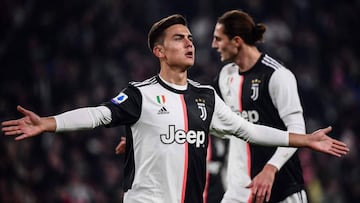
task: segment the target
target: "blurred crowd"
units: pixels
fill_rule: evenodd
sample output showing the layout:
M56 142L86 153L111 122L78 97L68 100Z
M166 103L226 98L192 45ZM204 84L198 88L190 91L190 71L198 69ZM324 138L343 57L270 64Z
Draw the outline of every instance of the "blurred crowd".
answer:
M352 150L346 157L338 158L304 149L299 150L311 203L347 203L360 202L360 163L359 152L360 140L360 55L359 26L360 0L339 1L329 0L280 0L272 1L250 0L214 0L176 1L154 0L150 1L134 0L64 0L1 0L0 5L0 121L21 117L15 108L19 104L44 116L51 115L82 106L93 106L109 100L131 81L141 81L157 73L160 66L147 47L147 33L153 23L162 17L175 13L183 14L187 19L194 38L196 49L196 61L190 72L190 78L210 84L222 66L217 52L211 49L212 33L218 16L229 9L241 9L252 15L256 22L263 22L267 27L264 42L259 49L279 58L296 75L308 132L331 124L334 130L330 135L346 142ZM22 141L15 142L12 137L0 136L0 203L37 203L42 202L65 203L81 203L122 202L122 177L123 157L115 154L115 147L125 133L122 127L108 129L100 128L93 131L61 134L48 134Z

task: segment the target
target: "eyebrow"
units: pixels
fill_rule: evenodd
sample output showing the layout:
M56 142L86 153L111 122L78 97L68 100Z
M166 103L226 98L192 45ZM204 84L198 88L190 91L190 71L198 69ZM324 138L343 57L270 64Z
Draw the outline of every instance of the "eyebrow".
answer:
M217 40L223 39L222 38L216 35L214 35L213 38Z
M183 38L187 37L192 39L193 37L193 35L191 34L187 35L183 34L176 33L178 34L174 34L173 37L183 37Z

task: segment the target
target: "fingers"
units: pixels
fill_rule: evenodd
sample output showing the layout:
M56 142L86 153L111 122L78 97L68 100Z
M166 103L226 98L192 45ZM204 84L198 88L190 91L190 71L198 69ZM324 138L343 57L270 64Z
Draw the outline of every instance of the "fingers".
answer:
M5 121L0 124L3 126L11 126L18 125L18 120L11 120L9 121ZM5 129L4 127L3 129Z
M332 139L331 148L329 149L329 153L331 153L333 155L340 157L347 154L350 150L345 143L342 142L334 139Z
M116 154L120 154L121 152L121 145L120 147L121 143L120 143L116 146L115 153Z
M21 135L16 137L15 139L16 141L24 139L30 136L26 135L28 134L23 134Z
M256 187L253 183L253 182L249 184L246 188L251 188L252 196L254 197L255 203L263 203L266 198L267 203L270 199L271 193L271 188L270 186L266 186Z
M3 123L3 126L9 126L7 127L3 127L2 130L3 131L5 135L17 135L22 133L22 132L19 127L20 126L16 125L18 122L11 122L7 123Z
M327 138L327 140L324 140L322 144L324 146L318 147L323 149L318 150L321 151L325 153L327 153L334 156L340 157L346 155L350 150L345 143L342 142L331 138Z
M7 129L5 128L4 129L4 125L5 127L7 126L16 126L20 124L20 119L16 119L18 120L11 120L2 122L1 124L3 127L3 132L5 130ZM25 109L19 105L17 106L17 110L21 113L25 115L29 115L31 112Z
M28 110L19 105L18 104L17 109L18 111L24 115L28 115L31 114L31 111Z
M116 146L115 153L117 154L121 154L125 152L126 142L126 141L125 137L122 137L120 143Z
M313 132L312 134L316 134L320 132L323 132L321 133L327 134L332 131L332 127L330 125L329 127L321 129L319 129Z
M347 154L350 150L345 143L342 143L334 142L333 145L335 149L342 151L342 153L346 154L346 152Z
M270 200L271 192L271 187L269 186L263 186L259 188L258 189L256 195L255 193L256 197L256 203L263 203L266 198L266 201L269 201Z
M9 127L3 127L2 130L4 133L4 135L9 136L18 136L14 139L17 140L21 140L26 138L30 136L26 134L24 134L24 133L20 128L19 126L11 126ZM10 122L9 122L10 124L8 125L14 125ZM6 123L4 126L7 125Z
M350 150L346 147L348 146L343 142L333 139L334 146L335 145L339 147L346 148L348 149L346 150Z
M19 131L17 130L14 131L12 131L4 132L5 135L10 136L17 135L21 133L20 129Z
M333 155L340 157L347 154L349 152L349 148L347 147L348 146L338 145L334 143L332 148L330 150L331 153L333 153Z
M256 194L256 203L263 203L265 198L266 192L266 190L261 188L256 192L257 193L253 195L255 196Z
M323 129L323 131L326 135L327 134L332 131L332 127L330 126L328 127Z
M269 202L270 200L271 193L269 191L266 195L266 202Z

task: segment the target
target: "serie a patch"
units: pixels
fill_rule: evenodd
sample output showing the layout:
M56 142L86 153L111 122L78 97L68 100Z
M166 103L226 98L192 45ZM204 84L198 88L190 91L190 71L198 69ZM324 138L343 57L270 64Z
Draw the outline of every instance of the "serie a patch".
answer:
M119 95L115 97L111 100L114 104L120 104L125 101L126 101L128 97L125 93L121 92L120 94L119 92Z

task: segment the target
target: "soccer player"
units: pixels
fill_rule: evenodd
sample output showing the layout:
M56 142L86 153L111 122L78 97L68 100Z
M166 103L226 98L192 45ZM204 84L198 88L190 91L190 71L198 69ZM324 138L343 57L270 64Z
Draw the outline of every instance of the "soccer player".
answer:
M141 82L132 82L110 101L99 106L79 108L54 116L42 117L20 106L16 107L24 116L23 118L2 122L2 131L7 135L14 135L19 140L38 135L44 132L62 132L89 129L104 125L108 126L125 125L127 130L125 157L125 186L124 202L139 203L202 203L206 169L206 153L209 133L220 136L231 134L247 141L265 145L279 145L284 146L307 147L337 156L345 155L349 150L344 143L331 138L325 134L330 132L331 128L321 129L308 136L291 133L273 128L253 124L243 119L237 115L222 101L213 88L201 85L187 78L187 71L194 63L195 50L192 37L183 16L176 14L162 19L154 24L150 30L148 37L149 47L160 63L160 74ZM262 133L272 136L271 140L261 137Z
M215 27L212 45L219 53L223 62L229 62L220 71L216 85L224 101L234 111L250 122L301 134L305 134L305 125L302 108L298 94L297 85L295 77L283 64L265 53L261 53L256 46L256 43L261 41L266 28L262 23L255 24L251 16L242 11L234 10L225 13L219 18ZM299 203L306 203L307 199L302 171L296 148L277 147L266 147L248 143L230 136L228 156L228 169L227 176L228 188L221 203L239 203L252 202L255 198L257 202L263 202L265 198L266 202ZM273 139L269 133L258 135L269 139ZM247 187L250 183L252 178L252 194Z

